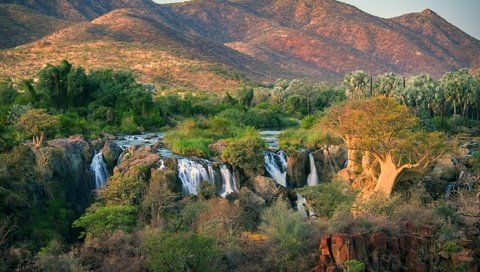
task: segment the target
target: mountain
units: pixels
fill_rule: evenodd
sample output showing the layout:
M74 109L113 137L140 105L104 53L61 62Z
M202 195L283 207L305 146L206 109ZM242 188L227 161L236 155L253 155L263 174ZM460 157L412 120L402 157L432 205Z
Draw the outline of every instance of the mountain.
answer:
M237 71L256 81L271 81L279 77L334 81L340 79L344 73L362 69L374 75L390 71L405 75L428 73L438 78L445 72L465 67L474 68L480 67L480 42L449 23L431 10L385 19L368 14L351 5L333 0L202 0L165 5L158 5L149 0L2 0L8 4L1 5L20 12L0 13L2 26L9 22L4 17L21 23L0 32L0 38L9 38L4 47L25 43L20 49L0 51L0 76L19 76L19 69L25 77L49 60L65 56L89 68L110 67L135 69L143 79L157 83L175 83L185 87L197 87L198 74L209 75L210 84L203 84L201 88L212 88L215 82L234 88L239 85ZM178 61L177 65L159 65L169 71L150 67L154 63L158 65L158 60L134 56L140 51L146 56L159 56ZM225 77L232 81L228 84L217 80ZM196 68L187 67L195 61ZM44 27L42 31L28 29ZM109 50L102 49L101 44L108 46Z

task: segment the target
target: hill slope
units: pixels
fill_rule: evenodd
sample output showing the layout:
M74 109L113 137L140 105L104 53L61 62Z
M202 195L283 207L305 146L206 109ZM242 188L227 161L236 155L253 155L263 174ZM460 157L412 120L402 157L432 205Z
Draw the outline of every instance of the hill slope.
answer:
M193 60L203 64L194 68L210 73L213 66L226 70L234 69L257 81L270 81L278 77L293 78L307 78L330 81L340 79L346 72L361 69L374 75L390 71L405 75L427 72L438 78L447 71L468 67L480 67L480 42L461 31L430 10L389 19L385 19L373 16L345 3L330 0L202 0L166 5L158 5L149 0L5 0L17 9L22 6L24 16L9 16L17 19L25 16L24 33L28 31L28 25L49 26L35 37L22 37L22 27L0 32L0 37L15 37L3 46L15 45L21 41L27 42L35 38L43 38L18 50L0 52L1 66L0 75L13 76L19 74L9 68L13 61L6 56L14 56L16 69L25 69L24 75L59 55L77 59L82 64L76 54L81 54L80 49L91 50L101 45L120 46L121 50L111 50L103 57L104 50L94 50L86 61L90 67L107 67L111 65L120 68L144 67L149 60L131 57L121 60L131 66L122 67L105 60L111 58L124 58L139 49L147 55L165 55L182 62L181 67ZM162 72L142 74L145 69L136 69L145 79L158 83L163 81ZM185 78L177 75L180 71L170 67L168 72L182 78L181 86L186 83ZM40 63L34 63L29 59L37 51L43 54L33 57ZM187 85L194 86L196 78L191 78Z

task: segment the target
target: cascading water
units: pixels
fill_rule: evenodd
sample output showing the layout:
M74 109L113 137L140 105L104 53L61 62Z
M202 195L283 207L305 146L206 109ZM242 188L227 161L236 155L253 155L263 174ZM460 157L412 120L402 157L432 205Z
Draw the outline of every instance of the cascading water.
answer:
M297 192L297 197L296 204L298 212L300 213L303 218L308 218L308 214L305 205L307 204L306 200L303 196L298 193Z
M161 170L166 169L166 167L164 163L164 161L162 158L160 161L161 166L160 164L160 167L157 169Z
M284 187L287 187L287 183L286 179L288 162L288 157L286 153L280 150L276 153L270 152L268 151L264 152L265 167L270 176L279 184Z
M310 172L307 178L307 185L310 186L314 186L319 184L319 179L315 164L315 161L312 153L310 153L309 156L310 168Z
M221 197L225 197L230 194L234 192L238 192L238 190L236 186L236 182L235 177L226 165L220 165L220 170L222 178L223 183L222 188L220 195Z
M212 182L214 181L210 180L209 174L203 165L195 161L185 158L181 158L183 159L178 159L178 175L182 183L182 190L184 195L188 195L190 194L197 195L198 193L197 189L199 188L201 181L206 180Z
M99 189L105 186L105 183L109 176L109 174L105 163L103 157L102 152L97 152L99 153L95 154L92 160L90 167L95 176L95 180L96 188Z

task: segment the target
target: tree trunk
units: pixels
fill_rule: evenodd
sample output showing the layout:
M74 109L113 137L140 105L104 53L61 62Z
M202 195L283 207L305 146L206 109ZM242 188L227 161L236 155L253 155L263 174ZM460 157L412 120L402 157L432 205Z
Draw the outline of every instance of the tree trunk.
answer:
M356 150L348 149L347 152L347 170L353 172L357 172L358 168L358 165L356 157L357 153L357 151Z
M376 186L374 190L377 192L383 192L386 196L390 196L392 192L394 185L399 174L399 170L393 161L391 154L387 154L385 160L380 162L380 167L381 171L379 177L378 177Z
M372 154L368 151L364 151L363 155L362 156L362 170L364 174L369 176L374 174L373 163L374 162Z

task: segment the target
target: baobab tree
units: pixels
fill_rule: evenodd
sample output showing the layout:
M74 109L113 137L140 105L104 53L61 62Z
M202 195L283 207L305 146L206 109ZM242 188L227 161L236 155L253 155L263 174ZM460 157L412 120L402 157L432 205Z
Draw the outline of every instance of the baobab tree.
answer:
M327 112L325 125L327 129L344 140L349 150L368 152L380 166L380 170L374 191L383 192L387 196L391 195L394 186L402 172L408 169L417 168L422 169L439 158L447 149L442 135L437 132L428 132L418 129L418 119L411 113L407 107L390 98L379 97L348 101L343 104L333 108Z

